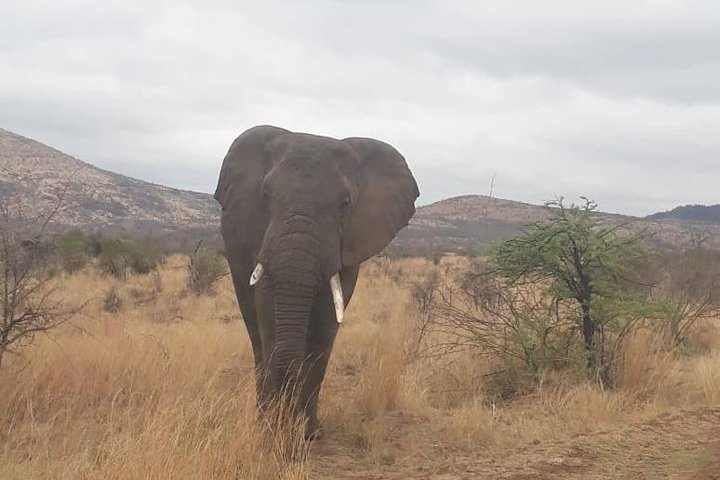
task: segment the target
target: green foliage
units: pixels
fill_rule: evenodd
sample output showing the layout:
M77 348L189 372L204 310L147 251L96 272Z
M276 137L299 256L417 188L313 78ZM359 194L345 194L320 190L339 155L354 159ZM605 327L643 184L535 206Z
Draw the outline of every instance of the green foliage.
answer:
M98 236L93 234L88 237L88 248L89 254L94 258L98 258L102 251L102 239Z
M107 273L119 278L124 278L128 270L136 274L148 274L156 268L160 258L160 256L152 244L142 243L140 241L127 238L109 238L100 240L100 252L98 258L98 265L103 272Z
M79 229L74 229L56 237L55 242L55 251L56 265L64 271L72 273L81 269L95 258L97 258L97 265L104 272L120 278L124 278L128 270L137 274L147 274L154 270L160 258L159 250L155 244L129 238L106 238L102 239L93 235L88 236Z
M548 282L553 294L561 299L572 298L581 301L589 294L615 297L623 287L623 280L634 281L633 265L645 256L640 247L641 237L622 232L623 226L604 226L594 214L596 203L585 199L583 205L566 206L561 199L547 204L549 219L530 225L521 235L498 244L491 251L490 269L507 279L511 283L527 283Z
M609 226L602 224L594 213L597 204L585 198L582 205L566 205L560 199L547 204L548 219L531 225L519 236L500 243L492 249L488 273L502 280L507 289L516 289L520 286L535 285L541 288L542 294L556 304L569 303L568 311L574 310L576 327L582 331L587 367L592 373L609 382L609 370L619 342L638 320L663 314L662 308L646 299L646 292L633 269L644 256L640 246L641 237L622 230L623 226Z
M436 354L468 349L477 357L485 357L498 368L488 375L490 394L508 397L529 391L541 381L544 371L562 369L564 375L590 377L612 387L622 366L624 341L636 330L642 328L667 339L666 349L684 345L693 326L700 320L716 318L720 313L720 254L703 248L701 241L684 250L662 255L646 253L641 246L642 235L633 233L622 225L608 225L595 215L596 203L585 199L582 204L566 206L561 199L548 204L546 220L529 225L521 235L495 245L486 260L474 258L468 267L438 282L417 285L413 293L421 322L420 333L431 330L440 334L426 347Z
M57 237L55 244L56 248L56 254L60 268L65 271L71 273L75 272L83 268L88 262L90 256L91 248L90 240L80 229L75 229Z
M192 291L199 294L204 294L212 292L215 283L228 273L227 261L223 256L216 252L207 248L201 247L199 243L198 246L190 258L188 266L188 288Z
M527 381L539 382L541 370L566 366L581 358L572 340L575 333L575 323L568 319L578 315L572 303L558 301L537 284L508 284L506 279L487 269L488 265L481 261L475 261L467 271L461 274L454 284L442 284L433 295L432 313L435 331L439 330L449 341L438 345L443 351L471 348L478 356L486 356L498 364L497 380L502 379L501 397L527 391Z

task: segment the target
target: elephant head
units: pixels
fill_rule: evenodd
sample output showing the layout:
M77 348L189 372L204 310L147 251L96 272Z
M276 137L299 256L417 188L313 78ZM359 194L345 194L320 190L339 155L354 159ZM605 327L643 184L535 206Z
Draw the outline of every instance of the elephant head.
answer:
M342 140L293 132L270 126L258 126L245 131L232 144L223 162L215 197L223 207L222 229L226 247L236 252L231 269L249 288L236 288L238 295L256 295L259 288L271 299L274 321L274 354L269 366L280 386L287 385L305 359L309 317L316 296L321 288L331 284L338 323L342 321L344 305L338 273L345 267L358 265L384 248L407 223L415 211L414 202L419 193L416 183L402 155L388 144L368 138L349 138Z

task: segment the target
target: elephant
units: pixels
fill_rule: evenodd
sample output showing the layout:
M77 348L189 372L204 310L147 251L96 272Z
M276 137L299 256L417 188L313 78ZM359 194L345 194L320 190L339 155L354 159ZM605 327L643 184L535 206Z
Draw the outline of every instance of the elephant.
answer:
M220 228L237 299L251 343L254 357L258 406L261 412L281 397L290 411L305 424L306 438L313 438L319 431L317 413L319 393L338 329L356 286L360 264L383 249L409 221L415 211L415 201L419 195L418 186L403 156L389 144L370 138L348 138L341 140L323 136L295 132L269 125L251 127L235 139L223 161L215 195L222 209ZM294 392L290 397L281 392Z

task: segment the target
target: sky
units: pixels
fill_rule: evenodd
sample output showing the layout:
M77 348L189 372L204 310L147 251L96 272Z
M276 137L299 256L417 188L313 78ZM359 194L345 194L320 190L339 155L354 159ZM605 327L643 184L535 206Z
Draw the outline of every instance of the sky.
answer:
M391 143L405 156L421 190L420 205L460 194L490 194L498 197L540 204L561 195L569 199L584 195L597 201L601 210L641 216L683 204L720 203L720 3L716 0L626 0L466 1L450 0L280 1L48 0L3 0L0 4L0 127L35 139L97 166L157 183L213 193L222 159L234 137L253 125L272 124L292 130L337 137L369 136Z

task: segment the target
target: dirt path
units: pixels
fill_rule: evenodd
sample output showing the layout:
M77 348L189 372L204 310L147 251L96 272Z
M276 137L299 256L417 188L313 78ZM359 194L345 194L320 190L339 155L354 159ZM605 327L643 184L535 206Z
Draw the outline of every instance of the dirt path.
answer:
M384 461L383 457L370 460L352 451L345 439L328 436L313 448L314 478L361 479L505 479L509 480L604 479L671 479L720 480L720 406L662 415L648 422L630 425L619 429L578 436L567 440L496 452L481 451L477 456L450 452L403 452L402 427L391 445L395 449L392 461Z

